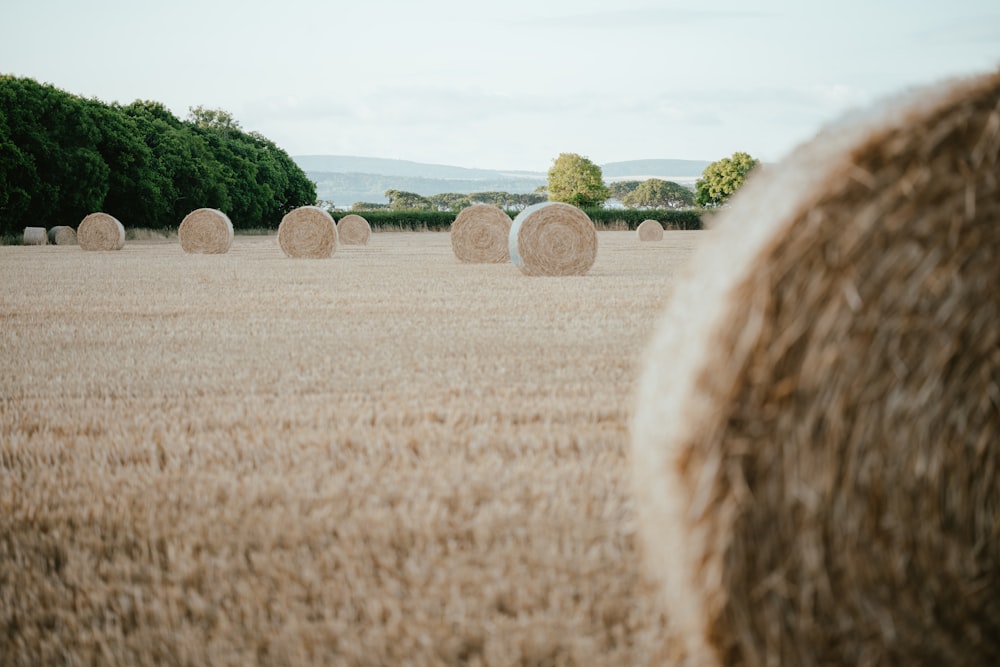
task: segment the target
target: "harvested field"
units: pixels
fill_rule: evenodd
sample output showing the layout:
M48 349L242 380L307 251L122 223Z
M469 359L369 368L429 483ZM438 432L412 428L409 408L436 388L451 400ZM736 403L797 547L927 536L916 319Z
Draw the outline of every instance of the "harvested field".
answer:
M185 254L177 245L133 240L119 253L87 253L74 246L0 247L0 546L0 654L5 665L70 664L354 665L535 664L637 665L654 656L664 629L652 584L642 578L629 490L628 425L642 354L676 274L704 232L668 232L660 244L636 244L634 232L599 232L598 259L585 277L526 277L512 264L465 264L454 258L448 233L379 233L353 251L313 262L288 262L274 237L237 237L226 255Z

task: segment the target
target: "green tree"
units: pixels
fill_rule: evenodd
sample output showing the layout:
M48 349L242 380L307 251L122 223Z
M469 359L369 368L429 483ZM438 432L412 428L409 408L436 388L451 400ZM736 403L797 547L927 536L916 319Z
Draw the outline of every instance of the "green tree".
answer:
M758 161L745 152L736 152L730 157L724 158L708 165L703 172L702 177L696 183L696 194L695 201L699 206L708 207L715 207L722 206L744 183L749 173L758 165Z
M435 210L444 211L458 211L470 205L469 195L458 193L438 193L440 194L431 195L427 197Z
M0 233L9 234L28 225L75 225L87 214L101 209L116 216L127 226L176 227L187 213L199 207L217 208L228 214L237 228L276 226L287 210L316 201L315 185L285 152L260 134L244 132L229 112L194 107L188 121L179 120L162 103L138 100L126 106L87 100L25 78L0 75Z
M366 211L385 210L389 208L388 204L368 202L359 201L352 204L351 209L353 211Z
M433 208L432 204L427 198L415 193L397 190L393 189L385 190L384 196L389 200L389 208L392 210L429 210Z
M677 183L660 179L652 178L642 182L633 190L625 195L621 202L630 208L657 208L678 209L694 206L695 200L695 194L689 189Z
M190 107L187 121L201 128L209 128L225 130L241 130L241 126L230 112L220 109L209 109L202 106Z
M609 197L609 191L603 180L603 176L600 167L587 158L574 153L561 153L548 171L548 197L550 201L563 202L580 207L600 207Z
M621 202L624 202L626 196L637 188L642 183L637 180L629 180L627 181L616 181L608 184L610 198L611 197Z

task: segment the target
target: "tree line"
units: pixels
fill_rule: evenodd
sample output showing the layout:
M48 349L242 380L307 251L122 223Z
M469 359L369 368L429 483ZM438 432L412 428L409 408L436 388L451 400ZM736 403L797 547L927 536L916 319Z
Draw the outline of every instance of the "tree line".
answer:
M582 208L603 207L609 199L614 198L628 209L651 210L682 210L696 207L711 208L722 206L740 188L749 174L759 163L747 153L738 152L707 166L693 190L674 182L656 178L605 183L600 167L587 158L574 153L562 153L554 161L547 175L547 185L533 193L517 194L502 192L484 192L468 194L448 193L427 196L394 188L384 191L388 203L356 202L351 206L353 211L428 211L455 212L476 203L492 204L506 210L519 211L531 205L547 201L566 202Z
M176 227L190 211L202 207L217 208L228 215L237 229L275 227L286 212L298 206L316 203L315 186L284 150L257 132L245 132L228 112L195 107L183 121L159 102L138 100L128 105L85 99L30 79L1 75L0 80L0 235L14 234L28 226L76 225L88 214L100 210L117 217L127 227L161 228Z

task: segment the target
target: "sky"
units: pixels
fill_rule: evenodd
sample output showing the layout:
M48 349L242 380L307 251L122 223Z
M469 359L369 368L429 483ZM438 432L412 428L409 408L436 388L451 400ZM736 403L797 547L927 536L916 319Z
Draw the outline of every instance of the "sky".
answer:
M229 111L245 130L262 133L292 155L332 154L392 158L476 168L546 171L561 152L578 153L598 163L657 158L716 160L742 150L765 162L774 162L846 112L946 78L980 73L1000 68L1000 4L994 0L768 0L746 1L592 0L352 0L161 0L5 0L0 12L0 73L31 78L83 97L127 104L137 99L161 101L182 119L196 106Z

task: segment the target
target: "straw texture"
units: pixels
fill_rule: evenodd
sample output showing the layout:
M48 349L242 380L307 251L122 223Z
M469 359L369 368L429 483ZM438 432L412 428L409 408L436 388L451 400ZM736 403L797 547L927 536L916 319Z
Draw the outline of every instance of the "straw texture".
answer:
M317 206L304 206L295 209L286 214L279 225L278 236L279 245L287 256L293 258L328 258L336 251L338 238L336 225L329 213Z
M345 245L367 245L371 236L371 227L367 220L362 216L355 214L349 214L341 219L337 224L337 229L338 243Z
M526 208L513 220L508 237L510 258L526 275L560 276L585 274L591 267L596 259L598 242L595 227L589 217L580 209L569 204L557 202L544 202Z
M77 245L77 235L75 230L69 226L55 226L48 231L48 239L50 244L57 245Z
M461 210L451 226L450 237L454 254L459 261L470 263L502 263L509 261L508 239L512 220L500 207L486 204L475 204Z
M633 477L646 563L662 582L662 596L678 652L676 665L980 665L1000 662L1000 299L1000 77L999 73L933 88L834 126L744 187L724 213L679 282L648 352L633 424Z
M96 212L88 215L82 220L77 230L77 239L81 249L89 251L94 250L121 250L125 244L125 231L122 223L108 213Z
M458 263L447 234L384 231L367 248L335 260L285 260L272 237L238 235L228 255L180 255L176 242L139 238L117 255L0 246L0 658L2 667L67 666L351 667L646 666L665 627L636 551L627 426L641 351L671 283L705 232L673 232L653 254L635 242L633 231L599 231L602 253L588 278L527 279L510 266Z
M189 213L182 221L178 229L178 235L181 247L186 253L209 254L223 254L228 252L234 239L234 232L232 222L226 214L216 209L210 208L199 208Z
M660 222L652 219L647 219L640 224L637 228L637 235L640 241L650 241L654 242L663 240L664 231Z
M41 227L26 227L24 230L22 244L25 245L47 245L48 238L47 236L46 229Z

